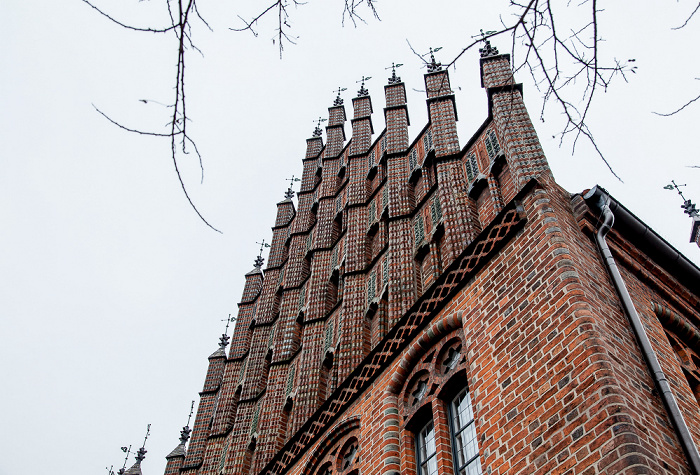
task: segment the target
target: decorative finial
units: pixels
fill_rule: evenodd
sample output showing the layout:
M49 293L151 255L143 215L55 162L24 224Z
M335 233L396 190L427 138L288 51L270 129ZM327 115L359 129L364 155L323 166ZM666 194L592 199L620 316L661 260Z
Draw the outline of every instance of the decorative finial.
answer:
M356 81L357 83L361 83L361 87L359 91L358 92L358 96L356 97L362 97L367 96L369 95L369 91L365 88L365 81L366 81L372 78L370 77L365 77L363 74L361 81Z
M188 440L190 436L191 432L189 425L184 427L181 431L180 442L184 445Z
M142 462L145 458L145 453L146 455L147 451L144 447L142 447L138 449L138 450L135 458L137 463L138 463Z
M114 471L113 470L113 465L109 467L110 468L105 467L108 473L108 475L115 475Z
M490 42L487 38L498 32L491 30L484 32L483 29L480 29L480 34L472 36L472 38L482 37L481 39L484 43L484 47L479 49L482 58L486 57L495 56L499 54L498 49L491 46Z
M323 119L320 117L319 116L318 122L313 132L313 137L321 137L322 135L322 131L320 127L321 123L321 122L325 122L328 119Z
M296 178L293 174L291 178L286 180L290 182L289 188L287 190L285 194L285 199L289 199L293 198L294 194L293 187L294 182L298 182L301 181L300 178ZM320 131L321 130L317 128L317 130L319 130Z
M429 52L423 57L430 53L430 63L427 64L427 68L429 73L440 71L442 70L442 65L435 60L434 53L435 53L442 49L442 47L433 48L431 47Z
M190 437L191 431L190 426L189 428L191 418L193 414L193 411L195 402L194 399L191 403L191 409L188 418L187 424L185 425L181 431L180 442L184 445Z
M403 66L403 63L399 63L397 64L393 62L391 67L384 68L387 69L391 69L392 71L392 76L388 79L388 83L391 84L395 84L401 82L401 78L396 75L396 68Z
M220 336L220 341L219 345L221 349L223 349L227 346L229 341L230 341L230 337L226 334L222 334L221 338Z
M147 431L142 446L137 452L137 454L135 458L137 462L138 463L139 463L145 459L145 455L147 452L145 448L145 445L148 438L150 434L150 429L151 425L150 422L147 426Z
M122 468L116 473L119 475L123 475L125 471L126 464L130 455L131 445L129 445L128 448L126 446L122 446L121 449L122 452L126 453L126 454Z
M254 262L254 266L259 269L260 268L261 268L264 262L264 258L262 257L262 253L264 248L270 248L270 244L266 243L265 242L263 238L262 242L256 242L256 244L260 244L261 245L259 253Z
M343 90L344 91L348 89L346 88L339 87L338 89L337 96L333 104L335 106L339 106L343 105L343 100L340 96L340 94Z
M692 203L690 199L686 199L680 189L680 187L686 186L686 184L680 185L676 184L673 179L671 184L664 186L664 189L671 190L676 190L683 200L685 202L681 206L683 209L685 214L689 214L689 217L693 218L698 216L698 211L695 207L695 204Z

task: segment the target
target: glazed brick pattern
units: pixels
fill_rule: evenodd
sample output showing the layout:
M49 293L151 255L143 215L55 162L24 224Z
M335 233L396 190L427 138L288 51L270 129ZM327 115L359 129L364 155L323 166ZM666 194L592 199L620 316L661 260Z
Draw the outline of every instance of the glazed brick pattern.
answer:
M315 158L319 155L322 150L323 146L323 142L321 137L316 137L307 139L307 148L305 156L305 159L311 159Z
M436 379L427 401L435 426L440 473L453 473L447 411L447 380L470 387L482 468L486 474L527 473L686 473L683 456L590 235L597 225L579 196L572 198L553 181L520 94L514 83L507 55L482 59L482 78L490 99L492 121L461 151L455 128L456 110L446 70L425 75L430 121L410 145L404 83L386 86L385 131L372 143L371 102L367 96L353 99L352 140L344 142L345 107L330 107L326 146L321 138L308 138L297 210L290 199L279 202L267 269L248 273L228 358L222 349L212 354L186 457L169 459L166 473L196 474L311 473L350 437L359 438L359 473L415 473L414 433L419 415L405 405L413 370L442 354L440 349L456 334L463 340L463 359L453 376ZM681 408L696 438L700 436L698 404L674 349L652 309L653 304L664 305L698 326L700 301L612 231L610 239L614 251ZM468 184L465 168L470 153L478 158L479 177ZM484 141L492 130L497 136L501 154L489 158ZM423 221L424 241L416 243L417 218ZM481 194L471 193L477 181Z
M280 227L287 226L291 221L294 217L295 213L293 202L290 200L284 200L278 204L278 209L275 223L275 227Z
M453 94L450 85L449 76L446 70L425 74L425 84L428 98L432 99L438 97Z
M401 83L393 85L385 86L386 107L384 111L385 115L386 129L386 148L387 153L396 153L405 151L409 143L408 136L408 110L406 104L405 84Z
M442 211L445 235L445 242L444 247L441 251L450 261L458 256L463 250L476 236L480 230L475 228L469 217L468 197L466 193L466 188L460 162L456 160L437 163L437 170L439 186L437 196Z
M453 96L450 98L438 98L432 101L429 105L430 119L432 124L433 140L435 144L435 152L437 157L449 155L459 152L460 148L456 130L456 119L454 107Z
M219 394L213 418L213 422L211 430L211 435L224 435L228 433L232 427L235 419L236 411L240 398L241 380L241 372L243 365L243 360L227 360Z

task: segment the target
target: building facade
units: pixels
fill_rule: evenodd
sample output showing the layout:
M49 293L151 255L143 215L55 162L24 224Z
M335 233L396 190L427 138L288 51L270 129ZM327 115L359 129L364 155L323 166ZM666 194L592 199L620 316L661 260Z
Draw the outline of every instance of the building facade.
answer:
M226 335L211 357L190 439L188 427L167 460L166 475L329 474L692 473L700 432L700 271L601 188L571 195L555 183L511 70L509 55L500 54L486 42L480 62L482 84L488 97L488 116L463 147L456 132L457 111L448 73L433 60L425 77L429 121L413 141L409 141L405 84L394 73L385 87L385 129L374 137L371 98L363 86L352 102L351 138L345 139L346 109L340 96L329 110L325 144L318 128L308 140L297 206L290 192L278 206L267 267L259 260L246 279L231 343Z

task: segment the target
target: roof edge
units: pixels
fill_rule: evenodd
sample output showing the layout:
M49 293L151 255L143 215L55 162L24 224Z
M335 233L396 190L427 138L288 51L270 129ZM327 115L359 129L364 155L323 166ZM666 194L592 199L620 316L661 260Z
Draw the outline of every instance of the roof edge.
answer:
M693 294L700 297L700 269L679 251L614 198L603 188L597 185L581 195L590 208L600 211L603 203L607 201L615 219L613 229L617 230L663 269L673 276Z

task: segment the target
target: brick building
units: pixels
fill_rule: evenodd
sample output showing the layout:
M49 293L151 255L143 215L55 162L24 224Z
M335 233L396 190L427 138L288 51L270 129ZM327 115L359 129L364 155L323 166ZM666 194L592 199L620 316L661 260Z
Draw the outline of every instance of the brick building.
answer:
M425 78L429 121L411 143L408 134L409 117L404 84L394 73L385 87L385 130L373 137L372 100L364 86L352 101L351 138L345 139L346 108L339 96L329 111L325 144L318 128L308 140L297 207L290 192L278 207L267 268L259 261L247 275L230 349L226 335L211 357L191 437L187 427L179 444L167 458L166 474L315 474L696 473L700 417L700 270L599 187L572 195L555 183L511 71L510 58L486 44L481 53L481 77L488 99L488 116L463 147L456 133L457 110L448 75L433 59Z

